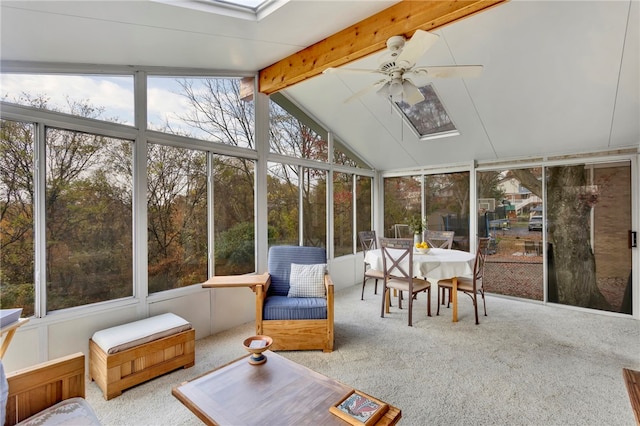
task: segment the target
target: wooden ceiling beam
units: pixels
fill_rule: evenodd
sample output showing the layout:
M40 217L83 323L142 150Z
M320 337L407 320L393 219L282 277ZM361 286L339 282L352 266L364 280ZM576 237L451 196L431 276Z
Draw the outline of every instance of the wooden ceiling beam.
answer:
M404 0L337 33L259 71L259 91L268 95L320 74L327 68L341 66L386 48L386 42L389 37L396 35L403 35L409 39L417 29L430 31L485 10L509 0L427 1Z

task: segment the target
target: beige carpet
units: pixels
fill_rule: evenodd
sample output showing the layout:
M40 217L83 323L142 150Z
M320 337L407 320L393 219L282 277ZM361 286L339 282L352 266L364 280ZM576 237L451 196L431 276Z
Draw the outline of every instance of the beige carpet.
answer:
M474 325L472 305L468 297L460 295L460 322L452 324L450 308L435 317L435 297L432 303L433 317L426 317L426 297L423 293L415 303L414 327L407 327L406 309L401 312L393 307L391 315L380 318L380 296L374 296L371 284L365 291L365 301L360 301L360 287L356 286L336 292L335 338L336 350L328 354L317 351L279 353L327 376L332 377L401 408L403 417L400 423L406 425L634 425L635 421L622 377L622 367L640 369L640 322L632 319L588 313L565 308L494 297L487 297L488 318L481 316L479 326ZM170 394L172 387L244 355L241 343L244 337L254 334L253 324L246 324L232 330L196 341L196 365L189 369L176 371L124 392L122 396L104 402L96 383L88 383L88 398L104 425L197 425L202 423Z

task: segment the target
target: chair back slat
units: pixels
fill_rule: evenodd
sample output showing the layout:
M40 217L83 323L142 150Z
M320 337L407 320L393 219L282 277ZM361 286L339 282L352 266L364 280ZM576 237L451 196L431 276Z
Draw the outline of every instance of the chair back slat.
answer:
M410 228L408 224L394 224L393 227L394 232L394 236L396 239L401 238L405 238L411 236L411 232Z
M438 248L451 249L455 233L454 231L439 231L427 230L425 234L425 239L430 247Z
M383 269L386 276L405 281L410 282L412 277L413 263L413 239L408 239L380 238L380 246L383 257ZM407 262L403 265L405 258Z
M366 255L366 251L377 249L377 240L375 231L371 230L372 231L362 231L358 232L358 236L361 244L362 249Z

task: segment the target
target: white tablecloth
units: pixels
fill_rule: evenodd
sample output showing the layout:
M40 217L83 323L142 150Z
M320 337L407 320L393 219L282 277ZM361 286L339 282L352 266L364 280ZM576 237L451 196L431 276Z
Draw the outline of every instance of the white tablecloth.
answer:
M463 276L472 276L475 258L475 254L463 251L450 249L431 248L427 254L420 254L414 251L413 258L413 275L419 277L424 277L434 284L437 284L437 280ZM368 251L365 256L365 262L371 265L372 268L383 271L383 266L382 254L380 249ZM407 257L404 261L406 266L409 261Z

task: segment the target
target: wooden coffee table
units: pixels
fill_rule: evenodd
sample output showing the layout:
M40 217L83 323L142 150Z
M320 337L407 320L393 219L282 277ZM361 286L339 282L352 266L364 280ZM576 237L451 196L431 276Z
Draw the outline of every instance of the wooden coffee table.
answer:
M172 394L208 425L320 425L344 425L348 423L329 412L329 408L354 389L333 379L329 378L270 351L266 351L267 362L261 365L250 365L246 356L172 389ZM395 425L401 417L401 410L390 405L386 414L375 425Z

